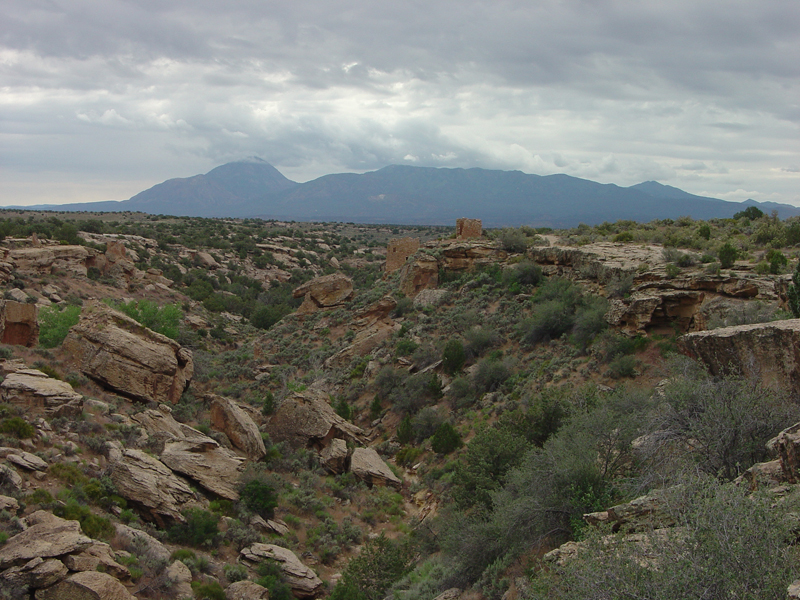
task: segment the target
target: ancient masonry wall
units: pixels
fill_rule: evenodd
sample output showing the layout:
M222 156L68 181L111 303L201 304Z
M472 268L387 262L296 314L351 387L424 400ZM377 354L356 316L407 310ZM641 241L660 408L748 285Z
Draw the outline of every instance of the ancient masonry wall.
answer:
M479 219L458 218L456 225L456 238L461 239L478 238L482 237L482 221Z
M405 263L407 258L417 252L420 246L420 241L416 238L406 237L404 238L394 239L389 242L387 249L386 267L385 271L387 274L393 272L402 268Z

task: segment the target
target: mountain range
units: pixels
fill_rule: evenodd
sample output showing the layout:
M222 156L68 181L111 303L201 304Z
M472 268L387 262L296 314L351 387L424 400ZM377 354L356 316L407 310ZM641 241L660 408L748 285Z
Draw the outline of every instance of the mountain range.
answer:
M345 173L326 175L305 183L293 182L268 163L256 157L220 166L203 175L166 180L126 200L60 205L41 205L27 209L74 211L138 211L153 214L205 217L244 217L301 221L327 221L431 225L452 225L458 217L480 218L487 227L530 225L561 228L626 219L643 222L686 215L697 219L726 218L750 206L756 206L766 213L776 210L781 218L800 215L800 209L790 205L750 200L740 203L693 195L677 188L650 181L627 187L599 183L562 174L543 176L514 171L436 168L394 165L362 174Z

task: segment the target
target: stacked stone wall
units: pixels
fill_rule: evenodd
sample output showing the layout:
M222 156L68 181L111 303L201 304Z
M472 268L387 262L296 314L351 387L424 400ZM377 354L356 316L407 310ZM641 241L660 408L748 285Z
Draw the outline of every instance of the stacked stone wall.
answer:
M482 221L479 219L458 218L456 225L456 238L461 239L478 238L482 237Z
M420 241L416 238L406 237L404 238L394 239L389 242L387 249L386 267L385 271L387 274L400 269L404 266L407 258L417 252L420 246Z

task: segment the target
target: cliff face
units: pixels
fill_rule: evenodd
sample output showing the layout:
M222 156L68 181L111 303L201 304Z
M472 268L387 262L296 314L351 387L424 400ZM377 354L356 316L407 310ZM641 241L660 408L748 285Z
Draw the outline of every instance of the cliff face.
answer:
M730 327L687 334L677 341L682 352L706 365L714 375L738 374L759 378L764 384L776 389L790 390L792 394L800 394L800 318L766 323Z

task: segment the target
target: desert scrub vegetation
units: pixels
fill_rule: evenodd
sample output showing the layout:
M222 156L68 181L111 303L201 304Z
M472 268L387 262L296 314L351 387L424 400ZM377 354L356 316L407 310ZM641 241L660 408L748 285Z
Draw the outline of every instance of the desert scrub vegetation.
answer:
M782 598L795 576L796 551L785 543L789 536L787 515L799 505L795 496L778 503L764 495L748 496L746 489L708 477L688 477L682 488L673 488L665 509L677 523L672 529L647 530L636 538L609 535L604 529L589 530L576 556L561 567L553 565L533 571L530 589L521 596L526 599L595 600L610 598L650 598L660 600L687 598Z
M178 304L168 304L160 306L149 300L134 300L127 303L121 303L113 307L135 320L142 325L173 340L178 338L179 332L179 326L183 318L183 312Z
M54 348L61 345L61 344L68 334L70 327L78 323L80 317L81 307L76 305L72 305L64 307L56 305L41 308L39 312L39 343L42 348Z

